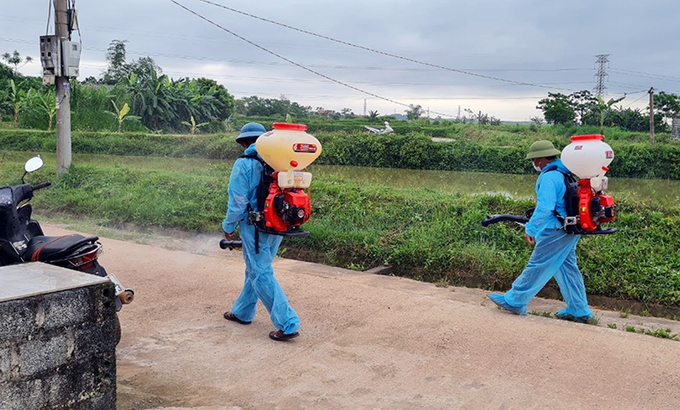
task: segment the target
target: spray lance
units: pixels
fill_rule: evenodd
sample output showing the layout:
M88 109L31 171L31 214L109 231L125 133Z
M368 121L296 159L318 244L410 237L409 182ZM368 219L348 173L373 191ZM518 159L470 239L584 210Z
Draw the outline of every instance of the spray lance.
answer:
M233 240L221 239L219 243L219 247L224 250L228 248L231 251L235 249L239 249L242 248L242 241L238 240Z

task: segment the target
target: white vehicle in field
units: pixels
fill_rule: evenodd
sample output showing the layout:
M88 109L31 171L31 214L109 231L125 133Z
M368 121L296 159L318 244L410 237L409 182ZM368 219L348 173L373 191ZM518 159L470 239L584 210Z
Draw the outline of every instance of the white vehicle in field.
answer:
M381 135L391 133L395 131L390 127L388 120L384 122L385 127L384 129L374 128L376 127L364 126L364 127L369 133Z

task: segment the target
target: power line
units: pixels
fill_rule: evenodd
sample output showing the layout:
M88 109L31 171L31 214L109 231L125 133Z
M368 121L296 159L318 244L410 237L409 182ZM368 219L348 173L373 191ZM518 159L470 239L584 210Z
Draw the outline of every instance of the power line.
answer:
M676 77L647 73L629 70L619 69L613 68L611 71L626 75L632 76L636 76L646 78L658 79L677 82L680 82L680 78Z
M642 99L647 97L646 92L647 94L647 90L643 90L645 91L640 91L646 93L644 94L639 98L633 101L625 106L627 108L634 104Z
M556 88L543 85L518 81L480 74L464 70L456 69L409 58L367 47L312 32L307 30L301 29L248 13L226 6L207 0L198 0L201 2L215 6L230 11L273 24L292 30L341 44L389 57L394 58L413 63L440 69L477 77L521 85L552 89Z
M234 59L223 59L210 57L181 55L142 51L126 50L126 54L174 59L194 60L241 64L264 65L277 65L277 62L269 61L257 61ZM420 72L432 72L436 70L432 68L419 68L366 66L329 65L319 64L307 64L308 67L344 70L395 71ZM487 69L479 69L477 70L496 71L508 71L539 72L562 71L576 71L585 69L504 69L491 68ZM24 40L8 38L0 38L1 41L36 45L36 42ZM106 49L87 47L83 47L83 50L104 52L108 51ZM559 82L557 83L544 83L547 84L583 84L589 82ZM500 85L492 85L497 88ZM518 84L509 84L514 86Z
M411 108L412 105L407 104L396 101L359 88L335 79L293 61L266 48L259 45L216 23L204 16L186 7L175 0L169 0L186 11L194 15L211 24L261 50L291 64L316 75L343 86L373 97L399 105ZM435 112L435 114L447 116L451 116L448 114Z

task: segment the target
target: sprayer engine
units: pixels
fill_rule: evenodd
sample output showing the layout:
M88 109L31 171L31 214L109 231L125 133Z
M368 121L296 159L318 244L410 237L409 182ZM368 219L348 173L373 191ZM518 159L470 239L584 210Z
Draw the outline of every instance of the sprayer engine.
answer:
M264 214L266 227L278 232L285 233L299 230L300 225L309 220L311 213L311 206L309 197L303 189L297 188L291 188L281 189L276 181L270 184L269 191L264 207Z
M578 195L578 220L574 221L582 229L587 232L592 232L599 228L601 223L612 221L616 215L614 208L614 200L612 196L606 195L601 191L595 192L591 185L590 179L582 179L578 181L579 186Z
M579 177L578 183L571 179L567 183L566 205L567 213L565 220L565 228L568 232L578 234L590 234L611 233L615 232L616 228L601 228L602 223L612 221L616 216L613 197L604 194L609 181L605 175L609 170L608 166L614 158L614 153L611 147L603 141L603 135L595 135L581 135L571 137L571 143L563 149L561 157L563 164L568 168L570 172Z

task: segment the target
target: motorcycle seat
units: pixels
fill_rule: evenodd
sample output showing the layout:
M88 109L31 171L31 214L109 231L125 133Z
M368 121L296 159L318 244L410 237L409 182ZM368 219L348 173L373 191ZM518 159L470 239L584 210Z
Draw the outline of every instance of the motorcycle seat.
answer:
M76 250L84 245L95 243L99 238L95 236L87 237L77 234L54 237L46 236L37 236L32 238L28 245L26 252L26 256L30 256L31 262L51 262L65 259L71 255Z

